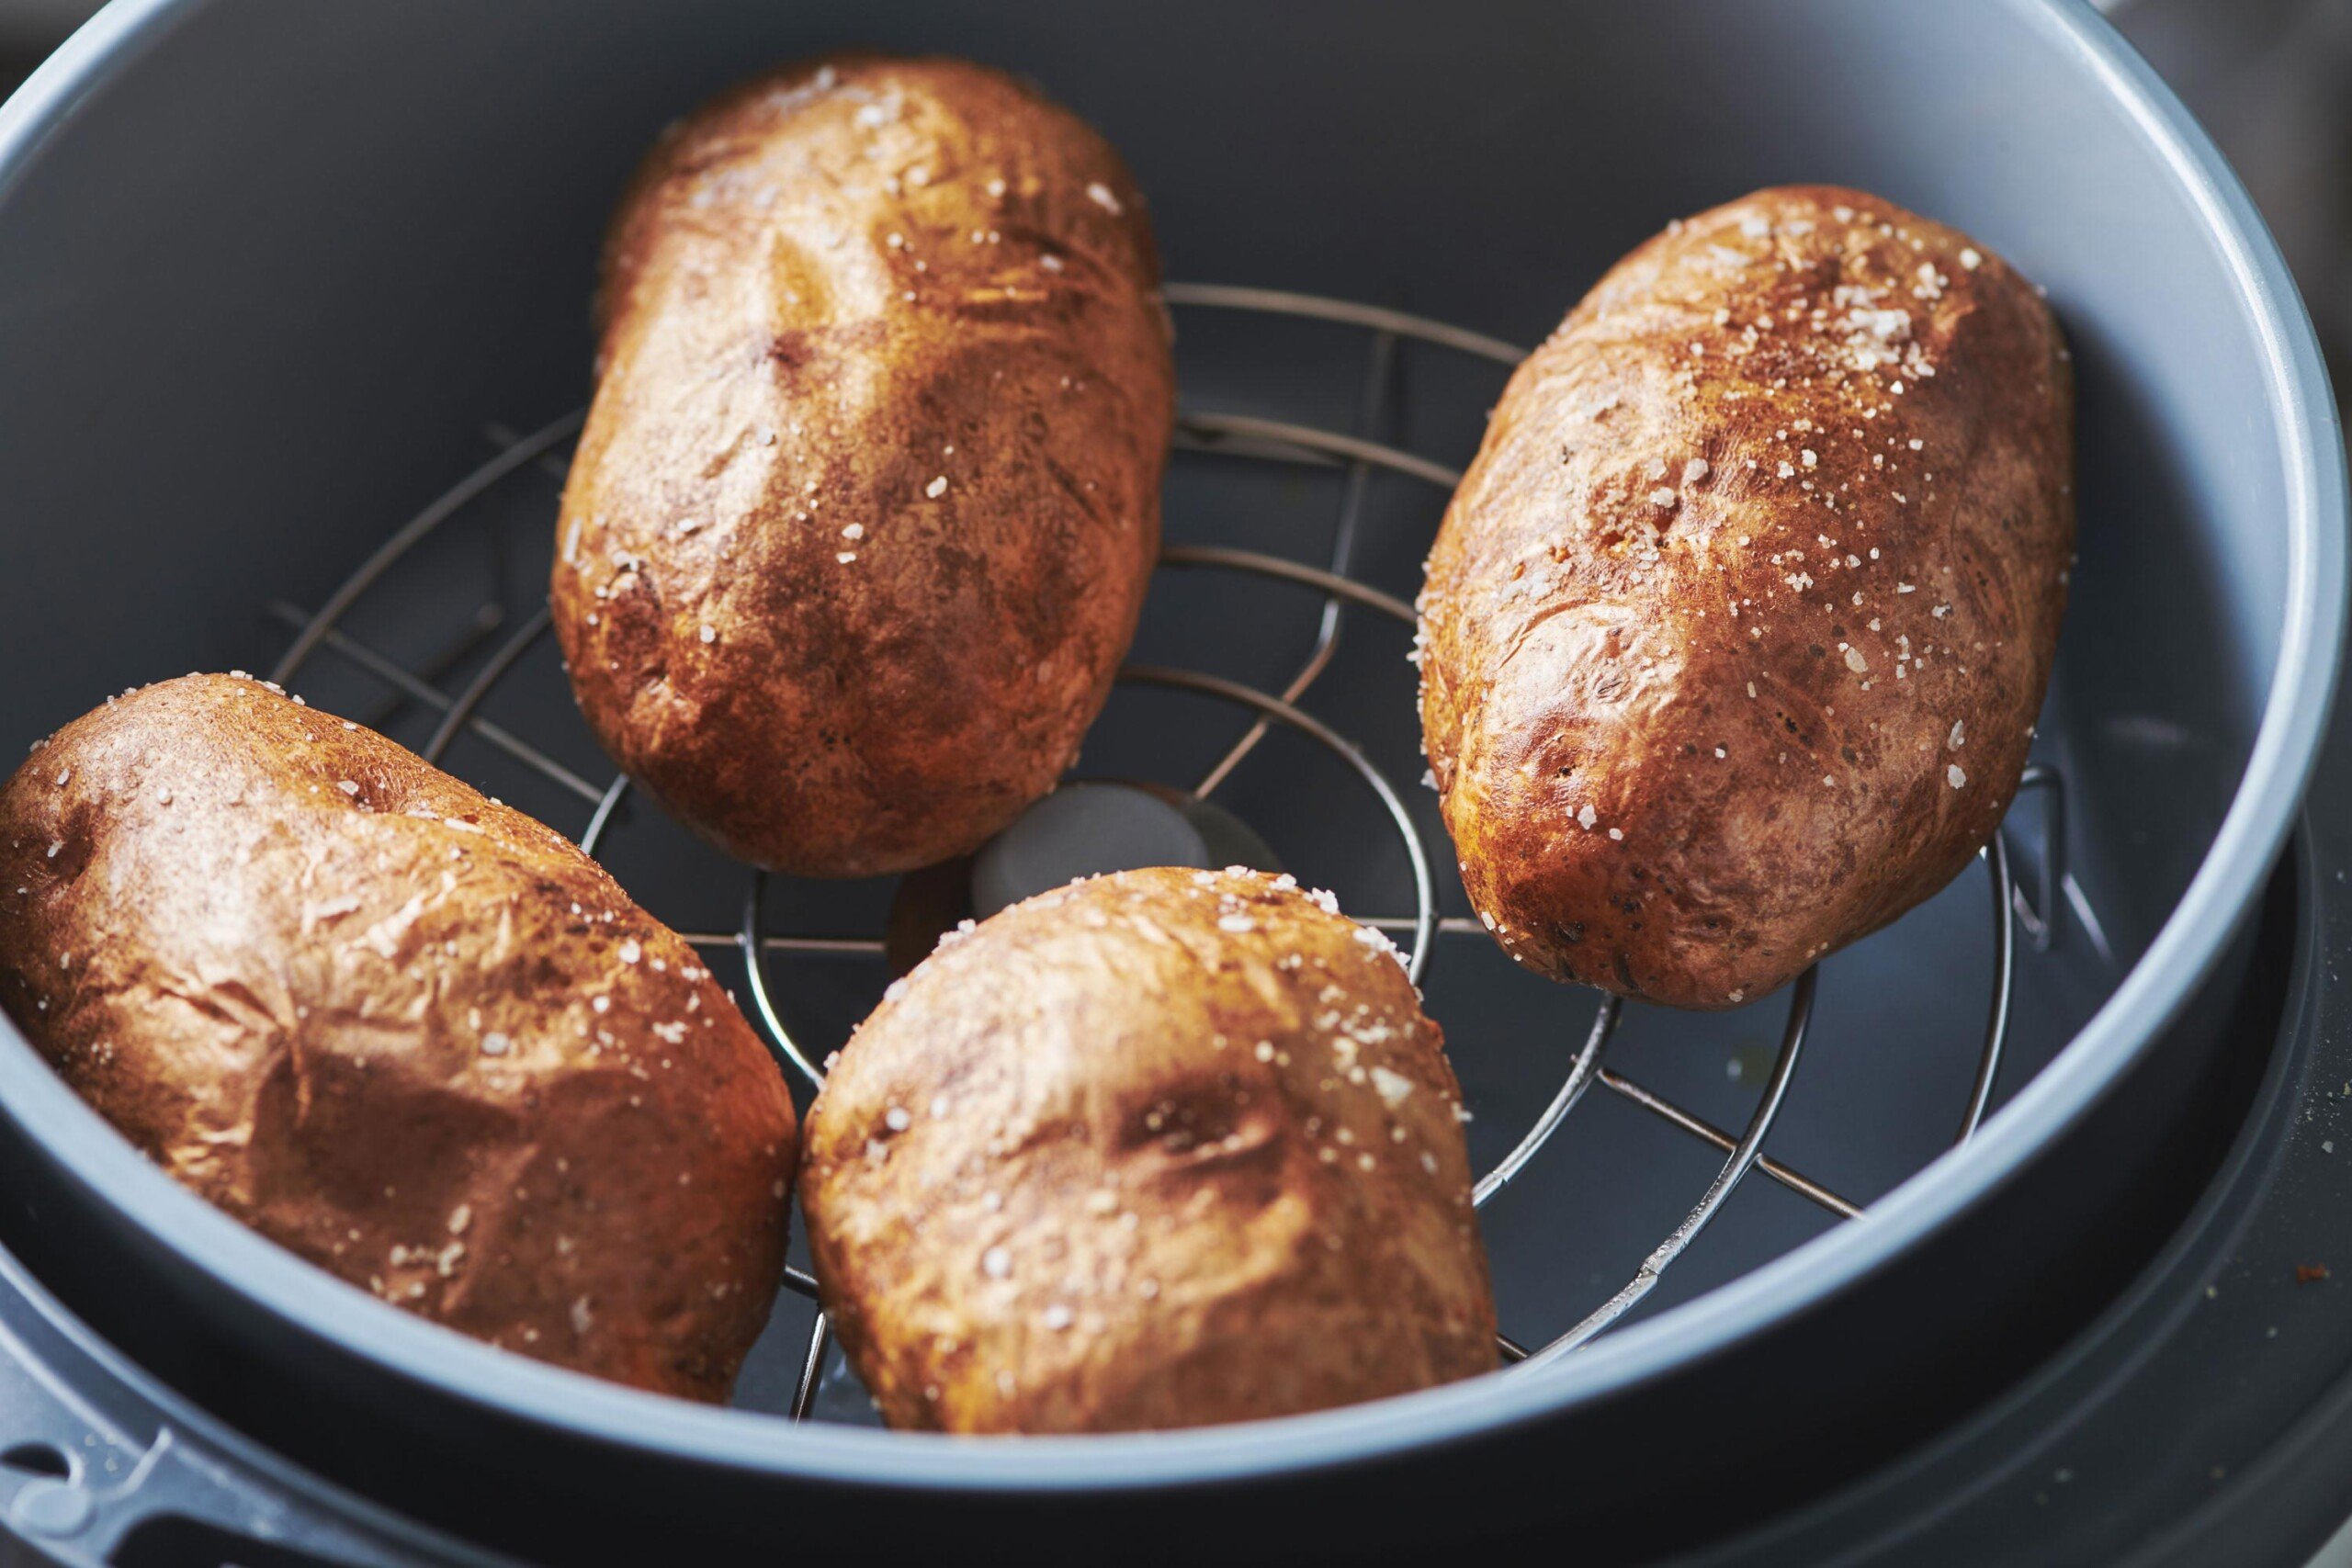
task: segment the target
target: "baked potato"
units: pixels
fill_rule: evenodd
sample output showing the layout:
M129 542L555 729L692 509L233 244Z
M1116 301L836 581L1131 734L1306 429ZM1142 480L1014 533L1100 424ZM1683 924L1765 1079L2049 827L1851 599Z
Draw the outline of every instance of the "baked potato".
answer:
M561 506L552 605L579 705L608 752L679 818L735 856L801 875L854 876L905 870L968 852L1052 786L1071 761L1132 637L1158 545L1158 493L1173 414L1170 341L1143 198L1113 150L1083 123L1001 73L963 62L844 56L787 68L728 93L667 132L647 160L613 225L601 293L598 384Z
M797 1123L778 1069L684 942L641 912L589 858L548 827L484 797L380 736L303 705L247 677L187 676L114 698L41 743L0 793L0 1003L69 1085L175 1179L268 1238L386 1301L507 1349L647 1389L717 1401L766 1319L783 1265Z
M964 1433L1059 1433L1171 1427L1280 1416L1396 1393L1493 1369L1495 1314L1476 1227L1457 1087L1431 1023L1387 942L1285 877L1162 868L1114 874L1039 895L949 939L900 982L840 1054L809 1117L801 1193L822 1301L889 1425Z
M2059 632L2074 541L2071 374L2059 329L2031 285L1966 236L1857 190L1804 186L1763 191L1675 225L1621 261L1513 376L1429 556L1419 647L1424 742L1471 900L1512 958L1551 976L1682 1008L1724 1008L1758 997L1931 896L1995 833L2020 778Z

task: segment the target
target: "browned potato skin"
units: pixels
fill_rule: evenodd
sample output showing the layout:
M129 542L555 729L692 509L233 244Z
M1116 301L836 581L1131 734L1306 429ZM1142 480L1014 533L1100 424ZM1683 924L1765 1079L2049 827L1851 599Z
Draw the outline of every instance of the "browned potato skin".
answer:
M606 256L599 383L563 502L552 592L556 620L580 705L607 750L684 820L735 855L798 874L852 876L906 870L971 850L1050 787L1069 764L1132 637L1158 545L1159 483L1172 417L1173 377L1151 232L1134 181L1108 144L1078 119L999 73L957 61L842 57L794 66L731 91L664 134L618 213Z
M1281 1416L1406 1392L1493 1369L1495 1320L1458 1112L1459 1090L1431 1022L1385 939L1326 910L1285 876L1155 869L1115 874L1035 897L946 942L900 983L842 1051L810 1115L801 1194L823 1300L856 1367L892 1427L966 1433L1071 1433L1172 1427Z
M766 1318L782 1268L797 1126L778 1070L687 945L633 905L603 871L551 829L482 796L382 737L289 701L252 679L189 675L117 698L51 736L0 790L0 1003L72 1088L177 1180L266 1236L379 1297L492 1344L627 1384L701 1399L720 1400Z
M1674 226L1623 260L1513 376L1430 553L1422 604L1423 736L1470 897L1511 957L1553 976L1688 1009L1731 1007L1790 980L1821 955L1883 926L1941 887L1994 833L2016 789L2050 671L2074 541L2071 374L2058 327L2029 283L1962 234L1853 189L1807 186L1766 190Z

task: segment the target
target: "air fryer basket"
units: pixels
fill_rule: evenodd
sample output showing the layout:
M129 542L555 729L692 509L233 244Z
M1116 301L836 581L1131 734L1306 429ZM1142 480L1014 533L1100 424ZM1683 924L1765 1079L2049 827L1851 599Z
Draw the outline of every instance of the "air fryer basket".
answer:
M1077 773L1196 790L1408 949L1464 1081L1509 1359L1544 1362L1408 1400L1254 1427L1080 1443L961 1444L878 1432L795 1273L729 1416L653 1401L474 1347L317 1277L173 1189L71 1100L13 1035L0 1042L5 1168L27 1202L10 1240L84 1289L73 1304L207 1401L351 1483L431 1511L455 1464L531 1470L595 1529L623 1476L734 1540L741 1495L792 1500L822 1484L895 1495L886 1530L922 1534L1049 1491L1073 1506L1203 1483L1327 1497L1469 1453L1488 1489L1534 1483L1521 1429L1629 1434L1564 1490L1632 1510L1681 1408L1716 1406L1718 1444L1845 1425L1848 1447L1939 1409L1967 1379L1923 1374L1902 1421L1883 1408L1901 1347L1842 1343L1869 1289L1926 1292L1912 1323L1928 1346L2030 1299L2211 1080L2249 909L2294 810L2330 693L2341 634L2343 490L2324 379L2283 272L2234 185L2160 87L2082 10L2020 1L1893 15L1862 0L1580 8L1483 3L1430 14L1329 4L1187 8L666 6L649 0L325 9L289 0L122 0L0 119L0 498L10 582L0 730L29 739L121 686L195 668L245 667L399 738L589 845L643 903L711 952L804 1089L887 979L878 939L891 888L752 876L630 798L572 712L543 609L555 491L585 387L586 298L599 226L630 162L663 119L769 61L849 42L973 54L1034 75L1121 145L1150 195L1170 275L1184 411L1166 502L1168 547L1131 665ZM1712 1018L1614 1004L1519 973L1496 952L1464 903L1417 751L1408 604L1436 516L1507 370L1613 256L1676 214L1792 178L1855 183L1965 227L2046 285L2077 353L2084 539L2058 672L2021 800L1981 865L1921 909L1773 998ZM2091 1136L2104 1173L2046 1199L1988 1279L1958 1262ZM394 1433L390 1456L333 1428L348 1409ZM1777 1453L1749 1479L1768 1491L1804 1470ZM1821 1408L1789 1413L1790 1353ZM140 1304L94 1301L112 1277L141 1280Z

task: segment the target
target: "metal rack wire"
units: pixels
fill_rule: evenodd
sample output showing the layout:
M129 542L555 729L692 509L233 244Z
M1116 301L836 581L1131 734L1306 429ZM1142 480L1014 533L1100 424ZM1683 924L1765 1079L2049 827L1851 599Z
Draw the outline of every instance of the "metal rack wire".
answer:
M1214 793L1276 726L1291 728L1338 758L1370 792L1401 840L1415 890L1412 911L1359 919L1409 938L1408 974L1419 986L1445 939L1487 935L1477 920L1440 915L1440 894L1421 832L1392 783L1356 743L1298 705L1331 663L1351 609L1414 625L1411 606L1350 576L1367 491L1377 475L1395 474L1450 495L1459 472L1380 439L1390 414L1398 344L1408 339L1505 367L1516 366L1524 350L1440 321L1353 302L1274 290L1178 283L1164 290L1172 308L1279 315L1354 328L1369 335L1356 431L1341 432L1250 415L1189 410L1178 419L1178 451L1345 470L1329 558L1319 565L1240 548L1170 545L1159 563L1171 570L1241 572L1313 592L1321 602L1309 655L1277 694L1203 671L1148 666L1123 669L1122 684L1185 691L1235 705L1248 715L1249 728L1192 789L1196 799ZM279 602L268 607L295 635L271 674L289 690L315 655L329 654L439 717L422 755L436 761L460 734L470 733L578 799L589 813L578 841L593 856L613 829L630 784L625 774L599 786L479 711L486 698L551 627L545 604L502 637L455 694L353 637L341 623L397 563L503 480L537 464L552 464L582 423L577 410L516 437L399 528L314 612ZM1485 1206L1530 1164L1596 1085L1723 1156L1722 1162L1693 1204L1615 1293L1564 1334L1531 1352L1505 1336L1498 1348L1505 1362L1544 1363L1569 1354L1614 1325L1647 1295L1745 1181L1758 1172L1839 1220L1858 1215L1860 1206L1762 1151L1791 1092L1814 1015L1818 970L1809 970L1792 987L1777 1055L1744 1128L1732 1133L1638 1083L1607 1060L1623 1010L1617 998L1603 997L1557 1090L1508 1154L1476 1183L1475 1202ZM2098 946L2099 932L2064 866L2064 784L2056 771L2038 763L2026 771L2019 793L2044 795L2033 897L2013 878L2005 829L1980 853L1990 881L1993 958L1987 1021L1955 1142L1973 1135L1993 1100L2009 1030L2019 926L2037 953L2056 942L2060 899L2069 901ZM786 1024L768 985L767 963L779 953L807 960L881 954L881 936L773 934L763 925L766 874L751 871L738 930L682 933L701 949L738 949L745 964L752 1016L788 1070L820 1087L824 1074ZM806 1419L831 1350L830 1325L817 1312L789 1413ZM788 1268L785 1286L815 1300L816 1280ZM475 629L495 636L498 615L484 614Z

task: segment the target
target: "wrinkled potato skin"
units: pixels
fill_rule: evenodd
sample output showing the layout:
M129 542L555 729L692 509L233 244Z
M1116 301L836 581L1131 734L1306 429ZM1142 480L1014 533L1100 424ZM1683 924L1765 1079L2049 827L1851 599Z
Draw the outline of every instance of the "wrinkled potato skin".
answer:
M0 1004L72 1088L180 1183L304 1259L408 1310L505 1348L643 1389L718 1401L765 1320L783 1265L797 1126L779 1071L687 945L633 905L595 863L548 827L484 797L380 736L289 701L252 679L190 675L114 699L47 739L0 792Z
M734 855L800 875L856 876L907 870L970 851L1051 786L1070 763L1132 637L1158 545L1159 484L1172 418L1174 380L1152 236L1132 175L1090 128L1000 73L956 61L842 57L789 68L726 94L664 134L625 199L610 238L602 295L599 383L561 507L552 604L578 702L606 750L683 820Z
M2072 379L2059 329L2030 285L1961 234L1855 190L1812 186L1767 190L1676 225L1623 260L1514 375L1439 532L1422 600L1423 737L1470 897L1512 958L1555 977L1683 1008L1726 1008L1781 986L1823 954L1883 926L1944 886L1996 829L2016 789L2051 669L2074 544Z
M1113 874L1035 897L943 943L853 1036L811 1111L801 1192L824 1302L854 1361L892 1427L966 1433L1067 1433L1173 1427L1278 1416L1397 1393L1493 1369L1495 1314L1476 1228L1455 1085L1441 1040L1385 940L1326 910L1284 878L1157 868Z

